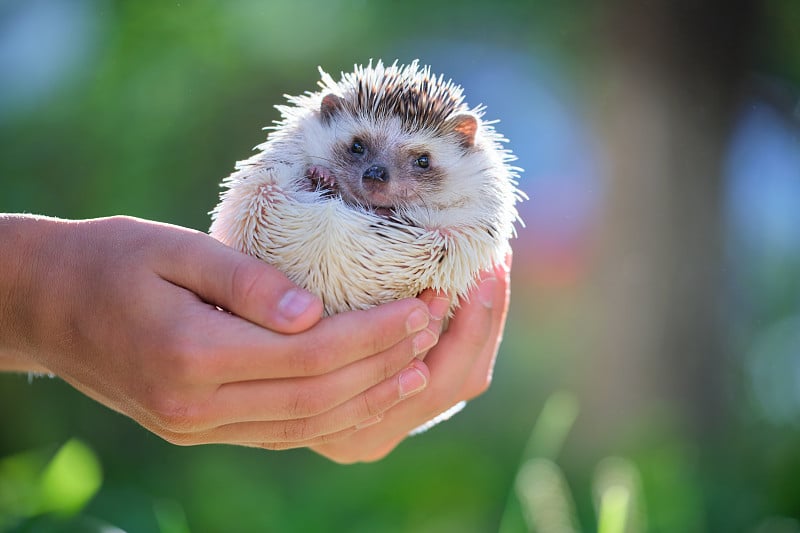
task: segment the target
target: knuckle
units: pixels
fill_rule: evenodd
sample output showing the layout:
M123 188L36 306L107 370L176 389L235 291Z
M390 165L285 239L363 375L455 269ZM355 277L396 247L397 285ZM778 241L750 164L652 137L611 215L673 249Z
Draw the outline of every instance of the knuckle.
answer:
M298 419L305 418L319 414L324 411L327 404L325 395L320 387L319 383L311 382L298 386L295 390L288 408L289 415L293 418Z
M175 395L170 393L159 393L151 395L146 406L162 429L170 433L182 434L188 432L194 431L199 427L203 420L201 411L197 405Z
M308 419L302 418L283 422L282 427L282 442L292 443L307 440L310 436L311 427Z
M376 377L378 382L387 380L397 375L414 357L414 348L411 339L402 346L391 350L391 357L380 357L380 368Z
M161 253L172 262L183 264L186 260L192 256L192 252L195 242L193 238L186 238L186 234L178 235L173 233L168 236L161 236L161 242L165 251L161 252L158 248L150 253ZM153 229L146 237L153 239L157 237L155 229Z
M205 369L202 345L198 341L195 335L189 332L175 331L165 341L164 357L167 365L166 372L170 377L173 383L192 384L196 383L204 374Z
M245 258L241 258L237 263L231 275L230 285L231 297L231 301L241 300L246 301L251 301L259 296L258 293L263 284L261 282L267 272L258 264L250 261Z
M391 347L396 345L409 336L406 330L405 320L398 319L396 315L390 315L377 330L378 334L375 334L376 329L368 328L364 328L363 331L367 335L366 344L370 354L376 354L384 351Z
M293 442L264 442L258 445L260 448L273 451L280 451L292 449L301 447L303 445Z
M396 319L394 315L383 316L374 314L376 309L353 311L348 314L348 319L351 323L350 329L354 333L349 342L353 348L363 355L372 355L380 353L401 341L406 336L404 322ZM367 323L373 323L374 327L366 328L362 326Z
M380 402L373 399L369 393L364 393L361 395L360 410L359 416L363 416L365 418L376 416L385 410L380 407Z
M370 335L366 340L365 345L366 353L371 354L376 354L384 351L386 346L391 344L390 339L391 336L389 332L382 328L381 328L378 335Z
M301 370L305 375L321 375L330 372L333 368L333 361L332 352L324 347L323 343L313 341L303 350L297 350L300 358L299 363Z

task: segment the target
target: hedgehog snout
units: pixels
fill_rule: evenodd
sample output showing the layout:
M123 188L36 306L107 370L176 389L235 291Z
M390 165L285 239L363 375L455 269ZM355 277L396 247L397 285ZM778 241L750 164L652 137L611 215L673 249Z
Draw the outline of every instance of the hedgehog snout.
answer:
M362 181L385 182L389 180L389 173L385 166L378 165L372 165L364 171L362 177Z

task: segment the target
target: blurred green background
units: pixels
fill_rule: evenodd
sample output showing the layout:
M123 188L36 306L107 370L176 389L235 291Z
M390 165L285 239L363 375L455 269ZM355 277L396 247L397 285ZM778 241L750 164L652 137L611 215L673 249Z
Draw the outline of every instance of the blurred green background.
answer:
M421 61L463 85L470 105L483 103L525 168L520 185L532 198L521 207L526 224L515 246L511 313L491 389L449 422L405 442L382 462L341 467L306 451L268 452L219 446L175 448L57 380L0 375L0 530L41 531L415 531L800 532L800 4L791 0L558 2L546 1L455 2L346 0L133 2L94 0L0 0L0 212L30 212L72 218L127 214L207 230L221 179L262 140L284 95L316 89L317 65L334 74L375 58Z

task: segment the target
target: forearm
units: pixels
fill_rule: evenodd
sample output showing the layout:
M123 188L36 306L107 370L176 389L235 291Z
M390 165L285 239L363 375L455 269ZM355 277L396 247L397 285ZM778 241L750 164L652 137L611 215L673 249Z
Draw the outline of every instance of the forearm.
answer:
M42 271L41 264L47 259L42 256L42 251L57 226L66 222L48 218L25 215L0 215L0 308L0 371L25 371L48 372L32 357L37 343L36 332L42 324L43 318L41 311L44 293L41 289L48 281L39 278Z

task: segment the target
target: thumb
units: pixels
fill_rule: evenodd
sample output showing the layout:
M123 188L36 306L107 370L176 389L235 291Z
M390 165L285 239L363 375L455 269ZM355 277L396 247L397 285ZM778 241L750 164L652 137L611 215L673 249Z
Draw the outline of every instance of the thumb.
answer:
M183 244L173 248L170 264L161 265L159 273L165 279L189 290L208 303L218 306L238 316L268 329L282 333L296 333L308 329L321 319L323 307L319 298L297 286L278 270L262 261L239 252L200 232L187 232Z

